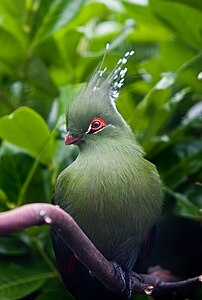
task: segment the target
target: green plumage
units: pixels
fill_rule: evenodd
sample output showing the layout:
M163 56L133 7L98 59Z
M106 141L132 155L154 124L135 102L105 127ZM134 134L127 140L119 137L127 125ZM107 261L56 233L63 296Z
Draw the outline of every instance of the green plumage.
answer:
M162 190L159 176L154 165L144 159L142 150L129 127L117 111L113 100L113 86L116 72L114 71L104 80L99 76L99 72L95 73L88 86L79 93L70 106L67 118L67 130L75 137L79 137L78 145L80 150L77 159L60 174L57 181L54 195L55 203L58 204L72 216L87 235L102 253L109 259L117 262L125 269L131 270L134 266L137 259L143 243L149 232L158 220L162 204ZM92 134L87 133L89 126L94 118L100 118L106 122L105 128Z

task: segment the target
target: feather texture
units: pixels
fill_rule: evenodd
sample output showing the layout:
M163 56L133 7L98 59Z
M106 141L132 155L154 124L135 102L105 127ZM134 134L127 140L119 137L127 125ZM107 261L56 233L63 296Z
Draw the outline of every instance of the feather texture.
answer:
M71 214L76 221L97 247L108 259L115 260L122 266L131 270L138 256L139 250L145 237L159 216L159 207L161 207L161 189L159 177L154 166L143 158L141 151L134 142L124 141L124 139L119 139L110 137L108 142L103 134L103 141L99 136L99 142L96 140L95 144L91 141L85 146L74 163L64 170L59 177L56 186L57 196L56 203Z
M117 110L114 101L127 70L121 68L126 63L123 59L114 70L105 79L100 76L100 71L96 71L86 88L79 93L70 106L67 118L67 129L78 145L80 150L77 159L60 174L55 187L54 202L70 214L105 257L118 263L126 270L132 270L136 263L145 240L159 217L162 204L162 185L157 171L154 165L144 159L144 152L137 142L130 128ZM89 275L88 271L75 259L67 248L61 245L61 240L53 234L53 243L60 271L65 283L72 293L79 299L84 299L81 295L91 294L90 286L94 286L92 298L88 297L85 299L98 299L102 289L105 296L101 299L108 299L106 293L110 294L103 285ZM97 131L88 130L93 118L102 119L105 126ZM83 275L85 279L85 285L81 284ZM71 271L73 260L75 269ZM76 283L79 289L72 288Z

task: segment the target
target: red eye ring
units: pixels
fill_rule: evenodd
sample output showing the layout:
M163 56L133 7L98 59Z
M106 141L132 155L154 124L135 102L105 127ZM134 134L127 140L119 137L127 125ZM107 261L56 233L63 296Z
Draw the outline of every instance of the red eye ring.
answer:
M89 129L87 133L95 133L95 132L100 130L101 129L106 126L106 122L102 119L98 117L95 117L92 121L89 127Z

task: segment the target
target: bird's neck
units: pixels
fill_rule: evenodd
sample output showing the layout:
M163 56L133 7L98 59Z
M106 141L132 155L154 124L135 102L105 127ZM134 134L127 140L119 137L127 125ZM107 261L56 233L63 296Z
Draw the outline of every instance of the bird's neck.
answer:
M143 156L144 152L143 150L136 140L132 132L129 132L125 135L107 136L103 136L94 140L91 140L84 143L79 147L80 149L80 155L95 157L99 158L98 153L101 157L102 156L106 154L107 156L112 155L110 159L113 159L113 154L120 153L127 155L127 153L137 153L137 156Z

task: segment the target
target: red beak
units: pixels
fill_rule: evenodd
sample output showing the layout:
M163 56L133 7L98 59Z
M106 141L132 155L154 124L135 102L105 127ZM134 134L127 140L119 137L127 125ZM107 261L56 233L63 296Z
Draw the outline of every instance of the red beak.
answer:
M72 134L68 131L65 137L64 141L65 145L68 145L75 144L81 140L82 138L82 136L77 137L70 135Z

